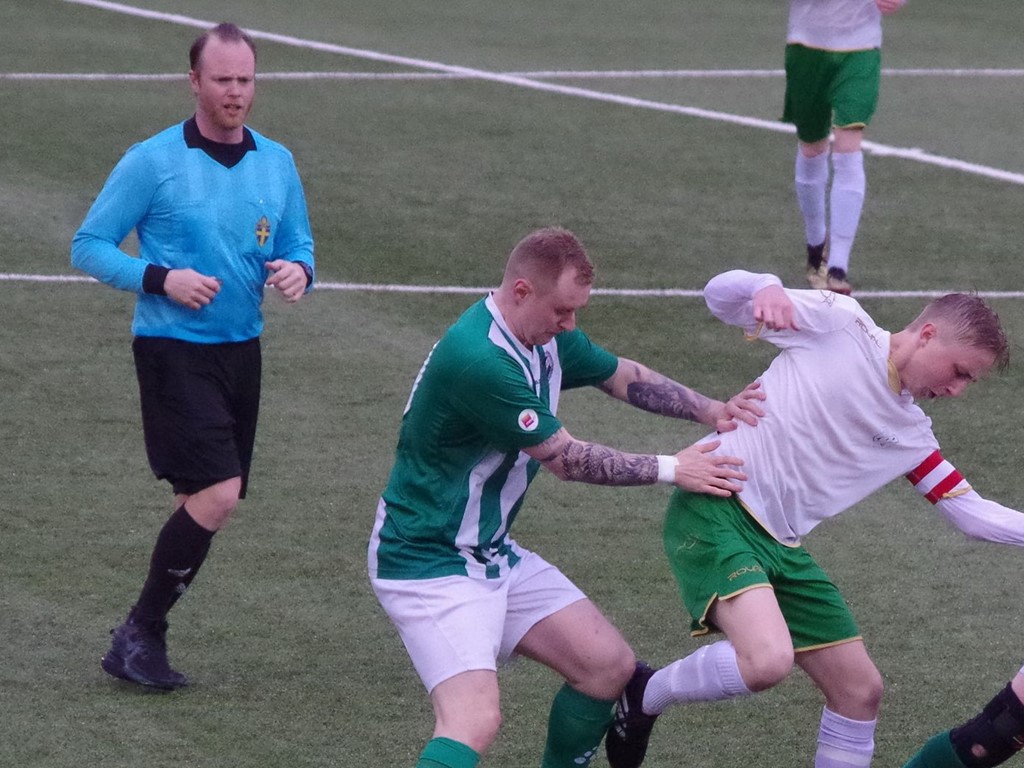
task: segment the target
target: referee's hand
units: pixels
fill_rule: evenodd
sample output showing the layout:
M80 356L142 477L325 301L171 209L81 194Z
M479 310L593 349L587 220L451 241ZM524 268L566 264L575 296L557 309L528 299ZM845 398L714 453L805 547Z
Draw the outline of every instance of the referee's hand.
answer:
M164 288L166 295L176 302L191 309L200 309L210 303L220 290L221 284L219 278L203 275L191 269L172 269L167 274L164 284Z
M267 270L271 273L266 282L266 286L276 288L287 302L293 303L299 300L304 294L307 284L307 276L306 272L299 263L281 259L277 259L266 263Z

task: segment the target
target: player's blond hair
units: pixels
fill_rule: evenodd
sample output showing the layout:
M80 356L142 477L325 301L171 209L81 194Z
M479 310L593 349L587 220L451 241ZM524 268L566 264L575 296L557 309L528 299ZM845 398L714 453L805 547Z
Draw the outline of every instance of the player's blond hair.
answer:
M999 370L1005 370L1009 364L1009 345L997 313L976 295L965 293L951 293L940 297L929 303L908 327L912 330L919 330L927 321L951 330L955 341L968 346L989 351L994 355L994 366Z

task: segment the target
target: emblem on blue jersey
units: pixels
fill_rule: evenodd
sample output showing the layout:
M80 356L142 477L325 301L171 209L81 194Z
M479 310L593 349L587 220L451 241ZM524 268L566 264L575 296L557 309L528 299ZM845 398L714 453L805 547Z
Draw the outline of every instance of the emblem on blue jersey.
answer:
M539 418L536 412L532 409L525 409L518 415L518 423L521 429L527 432L535 431L539 425Z
M257 242L262 249L271 234L271 230L269 221L266 216L262 216L256 225L255 231Z

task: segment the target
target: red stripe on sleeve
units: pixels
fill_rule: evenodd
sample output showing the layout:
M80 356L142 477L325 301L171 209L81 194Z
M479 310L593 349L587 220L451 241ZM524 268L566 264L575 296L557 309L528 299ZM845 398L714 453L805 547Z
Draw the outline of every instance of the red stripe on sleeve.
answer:
M937 503L944 496L963 481L963 477L955 468L950 474L934 486L930 492L925 497L933 504Z
M916 468L906 475L906 478L915 485L925 477L943 461L941 454L938 450L935 450Z

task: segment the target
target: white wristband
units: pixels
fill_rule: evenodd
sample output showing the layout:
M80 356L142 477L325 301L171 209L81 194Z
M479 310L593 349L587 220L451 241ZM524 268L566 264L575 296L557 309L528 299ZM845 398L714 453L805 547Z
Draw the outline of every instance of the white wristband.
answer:
M658 474L657 481L661 483L675 484L675 472L678 462L675 456L669 455L657 455L658 465Z

